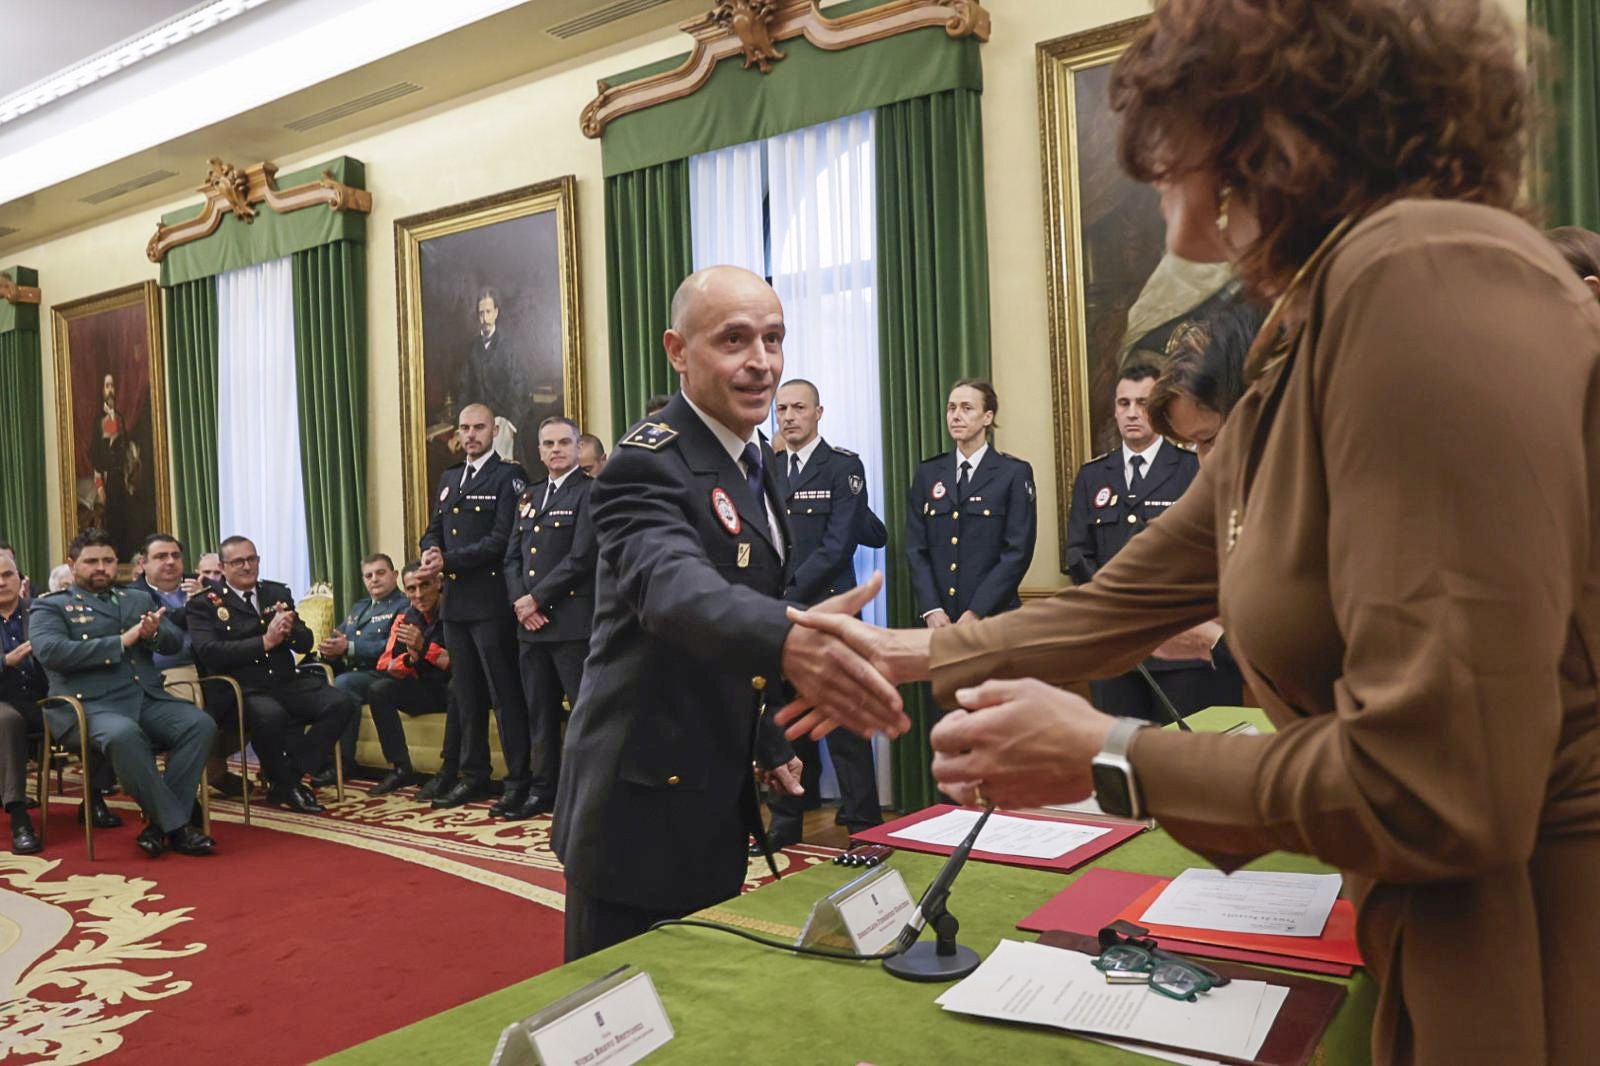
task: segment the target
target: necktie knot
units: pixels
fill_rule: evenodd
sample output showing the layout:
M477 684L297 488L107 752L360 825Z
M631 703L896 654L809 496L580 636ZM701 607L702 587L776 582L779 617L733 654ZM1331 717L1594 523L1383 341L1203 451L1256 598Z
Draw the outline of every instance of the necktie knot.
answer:
M801 463L799 454L795 453L790 455L790 479L797 479L801 471Z
M745 446L741 455L741 459L744 465L747 483L753 495L759 500L763 497L762 480L762 458L761 451L755 443L749 442Z

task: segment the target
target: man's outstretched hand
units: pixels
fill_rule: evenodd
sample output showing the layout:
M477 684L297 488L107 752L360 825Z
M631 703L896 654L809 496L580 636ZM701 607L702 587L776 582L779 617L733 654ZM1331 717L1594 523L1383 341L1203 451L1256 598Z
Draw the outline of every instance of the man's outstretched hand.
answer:
M795 624L783 645L782 662L784 676L796 690L796 700L778 713L778 724L786 724L805 710L819 738L840 725L865 738L880 732L897 737L911 727L898 692L890 681L860 651L840 635L819 625ZM789 617L799 623L809 616L857 622L851 617L875 597L882 584L882 573L875 573L867 582L801 613L791 608ZM792 727L787 731L791 738L801 734Z

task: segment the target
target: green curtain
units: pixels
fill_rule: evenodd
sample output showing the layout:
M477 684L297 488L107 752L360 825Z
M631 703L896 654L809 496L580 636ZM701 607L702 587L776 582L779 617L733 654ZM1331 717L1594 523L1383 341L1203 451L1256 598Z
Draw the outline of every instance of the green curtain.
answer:
M175 533L186 546L186 563L191 569L202 554L215 550L220 540L219 490L217 448L218 420L217 412L219 352L218 307L215 277L204 277L167 288L166 339L169 423L174 477Z
M368 551L366 504L366 374L367 340L364 243L356 241L338 241L293 253L294 318L301 461L304 483L312 580L332 583L337 607L342 611L361 594L360 560Z
M661 346L661 336L670 323L670 301L677 285L691 272L693 264L688 161L681 159L606 178L606 274L610 353L613 441L643 415L645 401L650 394L674 392L678 386Z
M973 90L956 89L879 108L876 121L877 244L886 521L889 532L889 617L893 627L919 626L905 558L906 491L920 460L950 448L943 417L949 383L963 376L989 376L991 363L988 272L980 95ZM936 801L928 736L934 709L927 685L902 688L914 727L892 745L896 808L915 810Z
M1548 99L1556 114L1548 141L1539 145L1535 153L1537 185L1545 201L1548 225L1575 225L1600 231L1600 5L1594 0L1529 0L1529 24L1550 39L1554 61L1553 69L1541 73Z
M50 567L47 520L51 512L48 502L44 459L42 355L36 305L0 305L7 312L0 321L0 416L0 538L12 543L20 572L31 577L35 591L43 592ZM37 286L37 272L24 268L14 268L5 272L21 285Z

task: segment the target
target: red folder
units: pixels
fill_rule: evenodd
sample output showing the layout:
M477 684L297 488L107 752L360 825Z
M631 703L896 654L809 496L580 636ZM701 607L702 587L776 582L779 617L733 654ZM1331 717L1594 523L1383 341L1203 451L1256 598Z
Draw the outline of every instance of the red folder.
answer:
M1147 928L1154 936L1182 939L1198 943L1267 952L1274 955L1359 966L1362 961L1355 939L1355 912L1351 902L1342 898L1335 901L1322 933L1319 937L1296 937L1238 932L1147 923L1141 917L1171 881L1164 879L1151 887L1118 916Z
M1146 830L1146 826L1141 823L1110 825L1100 820L1061 816L1038 815L998 811L1012 817L1043 821L1060 821L1107 829L1106 833L1080 847L1055 858L1047 859L988 852L974 848L970 854L971 859L1030 868L1069 871ZM895 832L959 808L948 804L937 804L896 820L852 834L852 840L872 844L886 845L897 849L943 855L951 855L955 847L928 843L892 836Z
M1105 926L1121 917L1137 902L1137 914L1142 914L1148 902L1140 902L1147 893L1165 886L1167 878L1097 867L1089 870L1031 914L1017 923L1017 928L1035 932L1058 930L1093 936ZM1314 973L1347 976L1354 970L1354 964L1289 955L1274 951L1206 943L1191 939L1202 931L1184 929L1182 936L1157 935L1158 944L1168 950L1199 957L1238 961ZM1308 938L1272 938L1276 940L1300 940Z

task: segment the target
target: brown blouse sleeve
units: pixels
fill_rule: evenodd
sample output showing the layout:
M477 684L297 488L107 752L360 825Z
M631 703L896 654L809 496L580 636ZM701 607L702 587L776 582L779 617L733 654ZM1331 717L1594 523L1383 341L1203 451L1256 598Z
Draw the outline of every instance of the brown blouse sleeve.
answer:
M1327 490L1329 597L1345 651L1327 713L1295 723L1268 738L1142 733L1131 752L1149 808L1179 840L1225 866L1270 849L1294 850L1381 880L1404 882L1472 877L1492 867L1524 863L1532 852L1561 731L1559 671L1589 536L1585 503L1596 484L1583 445L1584 404L1593 402L1594 337L1543 260L1508 236L1440 231L1402 234L1378 253L1330 267L1326 319L1310 355L1294 373L1310 374L1312 425L1292 428L1320 457Z
M952 706L956 689L992 678L1033 677L1055 684L1115 676L1133 667L1166 638L1216 616L1216 556L1214 542L1213 487L1204 468L1174 506L1126 544L1089 582L992 618L938 629L931 634L930 659L935 696L943 706Z

